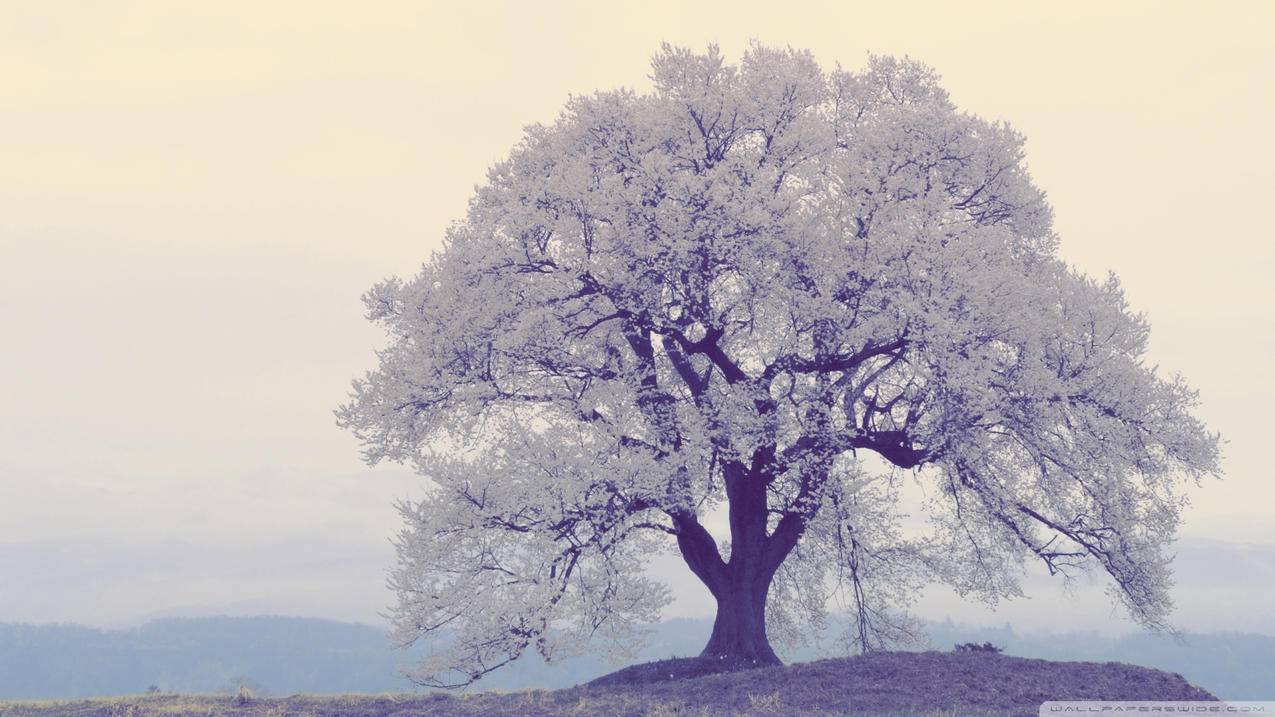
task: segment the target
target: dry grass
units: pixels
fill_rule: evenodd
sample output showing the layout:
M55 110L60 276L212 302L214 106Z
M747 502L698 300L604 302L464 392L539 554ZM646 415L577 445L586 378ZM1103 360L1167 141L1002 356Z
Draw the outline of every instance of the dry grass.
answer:
M791 665L705 674L714 670L692 659L666 661L631 667L588 685L563 690L496 693L315 697L301 696L273 699L161 695L60 702L0 703L0 717L154 717L174 715L199 715L235 717L590 717L594 715L673 717L844 715L848 717L1001 717L1009 715L1036 715L1040 702L1053 699L1214 699L1177 675L1118 663L1075 663L1025 659L994 654L929 652L925 653L888 653Z

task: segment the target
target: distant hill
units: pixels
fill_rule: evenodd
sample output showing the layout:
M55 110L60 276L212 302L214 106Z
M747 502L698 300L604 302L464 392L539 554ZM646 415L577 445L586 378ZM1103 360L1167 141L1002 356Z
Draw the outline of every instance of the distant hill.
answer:
M491 715L517 715L525 717L562 717L582 715L696 714L706 717L752 715L772 717L851 715L1019 717L1038 714L1040 704L1048 700L1213 700L1213 696L1171 673L1117 663L1055 662L984 653L922 652L892 652L690 677L668 679L669 671L696 675L700 670L689 662L716 667L717 661L697 658L665 661L624 670L617 680L554 691L490 692L473 694L397 695L326 698L307 696L265 700L246 693L211 700L178 695L107 699L67 704L0 705L0 712L10 717L112 717L121 714L149 717L179 713L251 717L290 714L377 717L423 713L436 717L487 717Z
M405 689L410 686L395 674L395 656L381 630L363 625L311 619L272 617L164 619L133 629L109 630L53 625L0 624L0 698L72 697L140 693L153 685L169 691L208 693L231 689L245 676L277 693L305 692L374 692Z
M273 695L371 693L412 690L412 684L397 675L397 668L412 657L391 649L381 629L365 625L313 619L277 617L163 619L136 628L112 630L56 625L0 624L0 699L68 698L141 693L153 685L165 691L210 694L229 690L246 677ZM1055 636L1016 633L1008 628L972 629L945 622L928 625L932 647L949 651L955 643L992 641L1011 655L1056 660L1130 663L1177 673L1224 699L1275 699L1275 637L1250 634L1189 634L1182 643L1166 637L1139 635L1111 637L1077 633ZM585 683L621 666L584 656L548 666L537 658L523 659L486 677L477 687L485 690L554 689ZM711 621L679 619L657 624L647 646L633 663L696 655L708 638ZM785 654L788 661L806 661L837 655L831 640Z

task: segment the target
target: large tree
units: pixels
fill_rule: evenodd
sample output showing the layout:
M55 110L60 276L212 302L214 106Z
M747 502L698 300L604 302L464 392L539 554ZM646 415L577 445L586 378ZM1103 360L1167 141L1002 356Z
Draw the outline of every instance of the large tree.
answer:
M1054 574L1094 566L1108 573L1113 596L1147 627L1163 627L1171 605L1167 549L1176 529L1185 483L1217 472L1218 442L1191 414L1195 392L1144 363L1148 324L1128 308L1115 278L1095 282L1059 260L1049 205L1025 172L1020 134L956 110L928 67L877 56L863 72L823 71L808 53L754 46L732 67L712 47L704 55L666 46L653 60L653 93L617 90L572 99L552 126L535 125L481 187L416 278L382 282L364 298L391 340L337 416L364 444L367 460L411 462L435 484L422 501L403 503L394 620L402 644L439 635L413 676L427 684L465 684L533 648L551 658L597 637L623 647L639 623L657 618L669 592L642 570L652 553L672 545L717 601L717 615L705 655L777 663L766 632L818 626L832 593L847 600L857 646L870 650L908 627L895 618L922 582L937 580L989 601L1015 593L1026 560L1039 560ZM910 481L924 489L928 532L901 527L900 490ZM730 538L719 543L705 526L705 515L724 505Z

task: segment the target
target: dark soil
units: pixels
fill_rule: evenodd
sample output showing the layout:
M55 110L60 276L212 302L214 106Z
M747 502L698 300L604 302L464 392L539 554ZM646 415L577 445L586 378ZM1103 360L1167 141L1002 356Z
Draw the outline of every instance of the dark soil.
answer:
M630 685L639 685L670 680L690 679L711 675L759 668L755 662L731 661L715 658L692 657L690 658L677 658L634 665L595 679L584 685L590 688Z

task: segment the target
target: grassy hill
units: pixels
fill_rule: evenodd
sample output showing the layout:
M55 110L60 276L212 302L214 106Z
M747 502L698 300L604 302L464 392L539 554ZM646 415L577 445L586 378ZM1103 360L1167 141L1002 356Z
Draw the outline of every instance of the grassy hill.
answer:
M1 717L103 717L126 714L136 717L183 714L276 717L295 714L316 717L407 717L411 715L446 717L578 717L582 715L690 715L709 717L732 715L863 715L901 717L1036 715L1041 702L1052 699L1211 700L1215 698L1175 674L1117 663L1054 662L989 653L893 652L682 678L676 676L711 671L692 658L634 666L592 683L561 690L496 693L314 697L298 696L274 699L166 695L67 702L0 703Z
M234 689L241 677L263 686L270 695L308 694L393 693L411 689L411 684L397 674L397 667L412 663L416 654L392 650L381 628L321 620L277 617L168 619L125 630L103 630L70 626L0 625L0 700L70 699L142 693L152 684L166 692L208 694ZM948 650L956 643L992 641L1007 654L1053 661L1114 662L1142 665L1180 674L1222 699L1275 700L1275 636L1247 634L1186 634L1179 640L1163 635L1132 634L1117 636L1088 633L1040 634L1016 632L1008 628L965 627L946 622L928 624L929 649ZM536 689L558 689L589 682L620 667L592 653L548 664L531 654L484 678L474 689L509 692ZM699 653L708 637L712 620L674 619L652 625L648 645L630 660L643 663ZM842 626L836 615L822 640L782 653L790 664L844 655L835 638Z

